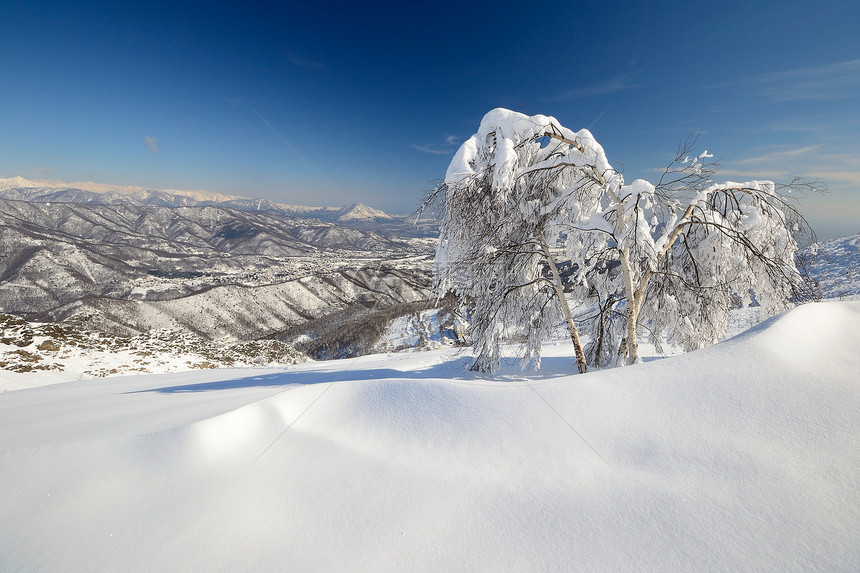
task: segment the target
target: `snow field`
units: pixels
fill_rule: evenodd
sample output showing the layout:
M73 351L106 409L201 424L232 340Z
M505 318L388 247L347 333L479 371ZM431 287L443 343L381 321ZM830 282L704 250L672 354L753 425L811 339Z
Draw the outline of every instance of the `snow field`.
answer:
M506 365L493 381L464 371L465 360L445 350L296 365L285 369L239 369L81 381L0 394L0 570L71 571L91 570L508 571L668 570L687 571L845 571L860 568L860 320L859 302L833 302L800 306L726 342L697 352L629 367L573 376L569 347L548 346L539 374Z

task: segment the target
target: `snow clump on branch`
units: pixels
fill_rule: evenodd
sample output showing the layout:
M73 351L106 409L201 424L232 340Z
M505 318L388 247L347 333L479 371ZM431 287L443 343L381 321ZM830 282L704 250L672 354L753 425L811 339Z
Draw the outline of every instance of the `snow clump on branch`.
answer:
M792 260L798 247L791 230L806 226L802 217L770 181L715 184L710 178L716 170L707 151L689 158L693 148L688 139L656 185L640 179L625 186L623 176L611 167L601 146L587 129L572 132L547 115L530 116L500 108L486 113L477 132L460 146L434 196L444 196L445 208L435 262L435 286L439 294L456 293L471 312L471 338L477 355L473 369L491 371L498 366L502 342L520 342L522 364L539 365L541 341L560 324L565 324L574 344L578 367L639 362L637 339L641 329L658 347L665 341L691 350L713 342L724 331L728 309L738 297L749 302L751 291L770 313L783 308L801 280ZM578 334L581 327L588 328L588 348L584 348Z

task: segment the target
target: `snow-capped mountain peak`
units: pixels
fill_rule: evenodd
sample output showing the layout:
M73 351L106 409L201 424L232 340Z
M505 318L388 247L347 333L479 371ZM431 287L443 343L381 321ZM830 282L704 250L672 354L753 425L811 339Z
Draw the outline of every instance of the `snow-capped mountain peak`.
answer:
M360 220L391 219L391 217L384 212L365 205L361 203L358 203L342 208L342 214L336 219L341 222L348 221Z
M0 191L4 191L14 189L30 189L43 187L43 185L33 182L19 176L8 178L0 178Z
M68 203L116 205L121 204L172 207L214 206L245 211L273 211L295 216L345 223L357 223L392 220L391 216L382 211L359 203L341 207L317 207L283 204L264 199L214 193L208 191L165 189L159 190L127 185L114 185L89 182L33 181L18 176L10 178L0 178L0 198L41 203Z

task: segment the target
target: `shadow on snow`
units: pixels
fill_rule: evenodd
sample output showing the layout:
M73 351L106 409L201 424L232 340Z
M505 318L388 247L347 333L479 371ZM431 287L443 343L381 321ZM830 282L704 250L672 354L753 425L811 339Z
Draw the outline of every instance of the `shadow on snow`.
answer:
M400 370L392 368L382 368L331 370L326 368L312 369L301 369L261 374L239 378L138 390L127 393L179 393L202 392L248 388L299 386L341 382L362 382L384 380L436 380L495 383L501 384L527 381L536 381L576 375L575 361L569 357L546 357L542 359L540 371L520 370L518 358L504 359L499 369L492 375L469 371L468 367L471 362L470 357L460 356L424 368Z

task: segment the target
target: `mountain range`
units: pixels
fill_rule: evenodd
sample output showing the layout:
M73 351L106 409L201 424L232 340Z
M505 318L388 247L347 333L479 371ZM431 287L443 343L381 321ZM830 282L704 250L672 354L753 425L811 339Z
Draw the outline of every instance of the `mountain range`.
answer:
M69 187L47 187L19 178L0 180L0 312L30 320L50 322L74 319L83 328L131 338L153 329L172 329L193 334L205 340L241 341L303 336L313 322L327 319L311 329L322 338L340 323L401 307L423 306L430 297L430 264L434 244L417 229L380 211L359 204L339 209L292 206L232 197L216 203L213 198L137 189L99 192Z
M244 211L258 211L335 222L389 222L396 219L382 211L359 203L341 207L316 207L278 203L263 199L257 199L198 191L168 190L155 190L132 186L114 186L85 183L78 185L59 182L52 184L31 181L21 177L0 178L0 199L5 199L31 202L174 207L190 207L213 206Z
M173 354L194 356L187 363L225 365L271 358L221 353L219 349L259 340L266 347L276 341L318 360L435 344L452 334L453 308L441 308L431 294L434 229L425 223L422 227L358 204L340 209L291 206L256 200L193 192L173 193L136 188L90 190L71 187L51 187L15 178L0 180L0 313L5 314L3 339L10 339L5 368L37 369L36 357L46 354L37 347L74 347L80 352L112 352L120 348L169 356L165 341L184 341ZM821 243L803 252L811 279L816 281L825 298L853 298L860 295L860 235ZM76 339L67 341L70 331L89 333L85 340L112 339L107 347L94 350ZM20 346L26 340L11 331L11 326L45 335ZM741 317L737 331L749 326L750 317ZM172 363L176 360L162 358L158 364ZM57 363L44 360L42 368Z

